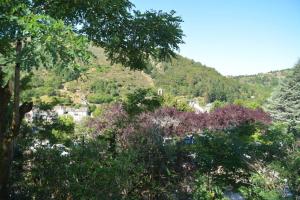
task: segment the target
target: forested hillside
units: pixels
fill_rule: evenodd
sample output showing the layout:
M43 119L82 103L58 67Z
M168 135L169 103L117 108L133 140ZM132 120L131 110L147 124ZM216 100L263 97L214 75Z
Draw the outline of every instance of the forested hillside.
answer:
M266 73L261 73L253 75L244 75L233 77L235 79L239 81L240 83L249 85L256 93L260 95L263 101L270 97L270 96L273 91L280 83L286 76L292 72L292 69L284 69L286 70L273 71Z
M191 97L203 97L206 103L213 102L217 100L225 102L232 102L236 99L248 99L255 94L256 91L251 89L248 85L240 82L232 78L226 77L222 75L213 68L204 65L200 63L184 57L180 56L170 62L160 63L149 69L149 71L154 80L157 87L160 87L173 94L174 95L183 95Z
M132 71L117 65L110 65L106 58L102 49L94 47L90 48L95 56L92 66L88 70L81 73L78 79L72 81L68 81L68 74L57 76L54 71L40 69L34 72L39 78L35 79L30 82L33 88L25 93L26 98L32 97L37 98L47 99L44 95L50 96L49 101L53 101L53 97L56 102L64 104L76 103L80 103L80 98L85 98L91 103L107 103L121 98L138 88L162 88L164 93L169 93L175 96L186 96L187 98L200 97L207 103L216 101L231 102L237 99L242 99L247 100L254 96L261 100L262 99L260 87L255 87L250 81L246 81L235 78L223 76L214 69L206 66L187 58L178 55L177 57L168 62L150 62L144 72L138 71Z
M205 104L213 102L233 103L253 107L263 106L273 91L285 76L291 73L291 69L253 75L237 76L223 76L213 68L204 65L179 55L168 62L155 62L151 61L143 71L133 71L120 65L111 65L104 53L103 49L96 47L89 47L94 56L91 65L81 72L78 77L74 79L72 73L62 73L58 74L54 71L41 68L30 73L28 77L23 80L28 82L26 87L31 89L25 91L22 96L24 100L32 100L38 104L41 103L79 106L83 103L87 102L91 104L100 104L121 101L128 94L133 92L139 88L150 88L157 91L160 87L164 94L169 94L173 96L183 97L184 101L195 98L199 100L200 104ZM36 79L29 79L35 74Z

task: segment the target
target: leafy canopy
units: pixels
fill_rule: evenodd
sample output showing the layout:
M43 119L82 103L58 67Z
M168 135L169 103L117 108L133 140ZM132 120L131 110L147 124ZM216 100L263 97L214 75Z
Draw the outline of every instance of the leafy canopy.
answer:
M37 68L41 66L48 68L54 68L71 72L78 75L82 68L78 63L86 64L89 60L91 54L86 50L88 46L88 41L86 37L75 33L71 26L64 24L63 20L58 20L48 15L42 13L35 13L31 1L8 1L0 2L0 12L2 13L0 16L0 24L2 25L0 29L0 46L2 47L0 50L0 64L4 66L8 66L16 62L20 63L21 69L25 71L31 71L33 67ZM14 44L18 40L22 42L22 48L20 54L16 55L14 48ZM12 67L6 67L2 70L12 70Z
M12 62L15 58L13 46L15 41L19 39L24 42L24 47L19 59L22 61L22 67L28 71L34 66L38 66L43 65L48 67L54 64L61 63L65 68L76 71L80 68L73 63L76 61L86 61L89 57L86 50L88 45L88 41L92 41L94 45L101 46L112 63L120 63L127 67L134 69L141 69L145 68L148 58L152 58L161 60L175 56L174 50L178 50L178 46L182 41L183 34L180 26L181 18L176 16L174 11L167 13L160 11L147 11L143 13L139 11L133 10L134 5L126 0L91 0L69 1L31 0L5 0L0 3L0 53L1 57L5 57L5 61L0 61L4 64ZM73 68L68 67L72 64Z

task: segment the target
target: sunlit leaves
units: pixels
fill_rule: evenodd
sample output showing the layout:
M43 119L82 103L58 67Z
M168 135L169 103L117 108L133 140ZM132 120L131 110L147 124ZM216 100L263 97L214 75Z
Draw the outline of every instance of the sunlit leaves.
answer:
M174 11L168 13L160 11L150 11L142 12L133 10L134 6L129 0L93 0L61 2L34 0L33 5L36 9L40 9L53 18L63 20L65 24L69 24L78 33L86 35L94 44L103 47L109 59L114 63L120 63L127 67L134 69L144 69L149 58L154 58L160 60L168 58L175 55L174 51L178 50L178 46L182 41L183 34L180 25L182 21L181 17L176 16Z
M64 25L63 21L56 20L48 16L42 15L36 15L33 14L20 18L19 23L23 27L24 47L22 53L23 68L26 70L31 70L32 67L44 66L45 67L55 67L59 69L65 68L71 70L78 70L78 62L81 62L82 64L87 63L90 57L89 53L87 52L88 42L84 36L80 36L74 33L70 27Z

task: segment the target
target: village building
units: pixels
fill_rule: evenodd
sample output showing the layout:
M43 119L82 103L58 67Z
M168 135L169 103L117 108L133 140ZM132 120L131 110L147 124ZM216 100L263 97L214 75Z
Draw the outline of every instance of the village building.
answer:
M86 107L75 108L63 106L55 106L53 109L54 112L57 113L58 116L67 115L72 116L75 122L79 122L83 120L85 117L89 116L88 108Z
M32 111L31 111L25 115L25 119L29 122L31 122L35 119L41 119L46 121L50 121L51 120L56 116L60 116L67 115L71 116L73 118L74 122L78 122L82 121L85 117L89 116L89 112L88 107L84 107L76 108L64 106L56 106L52 109L47 111L41 110L37 108L32 109Z
M189 106L194 110L196 114L198 114L206 112L210 112L211 108L212 108L212 104L211 103L207 104L204 106L200 106L198 101L194 100L189 100L188 103Z
M157 94L160 96L164 95L163 94L163 89L161 88L159 88Z

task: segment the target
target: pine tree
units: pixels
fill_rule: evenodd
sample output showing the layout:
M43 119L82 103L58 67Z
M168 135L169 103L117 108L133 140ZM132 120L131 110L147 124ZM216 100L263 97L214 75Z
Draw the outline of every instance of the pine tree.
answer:
M295 66L291 74L290 74L283 80L279 86L273 93L270 99L269 98L269 103L267 107L268 111L271 113L272 117L276 120L282 121L289 122L295 121L296 123L300 123L300 60Z

